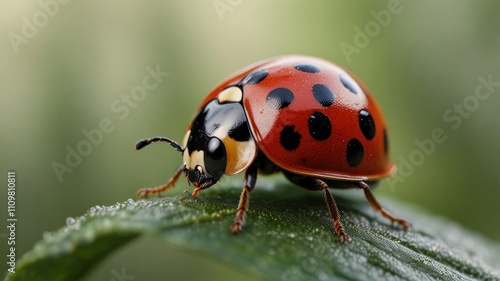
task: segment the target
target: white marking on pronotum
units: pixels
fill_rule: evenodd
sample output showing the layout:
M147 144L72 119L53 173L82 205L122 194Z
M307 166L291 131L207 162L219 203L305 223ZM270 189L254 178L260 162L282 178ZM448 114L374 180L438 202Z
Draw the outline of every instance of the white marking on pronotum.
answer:
M243 94L240 88L236 86L234 86L225 89L218 94L217 98L219 102L219 103L234 102L240 102L242 99Z

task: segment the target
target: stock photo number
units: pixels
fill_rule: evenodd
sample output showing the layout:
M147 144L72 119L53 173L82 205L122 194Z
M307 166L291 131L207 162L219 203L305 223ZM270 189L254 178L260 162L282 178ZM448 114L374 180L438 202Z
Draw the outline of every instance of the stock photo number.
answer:
M8 267L7 271L10 273L15 273L16 263L16 225L17 221L16 212L16 172L10 170L7 175L7 211L8 215L6 228L8 229L7 242L8 247L7 262Z

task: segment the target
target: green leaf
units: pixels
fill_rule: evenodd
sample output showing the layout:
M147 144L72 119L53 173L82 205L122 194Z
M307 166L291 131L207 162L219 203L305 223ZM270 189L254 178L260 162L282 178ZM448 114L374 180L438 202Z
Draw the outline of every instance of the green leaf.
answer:
M94 206L83 216L68 220L68 225L47 236L18 261L15 274L8 274L5 280L78 280L108 254L143 234L152 233L164 238L165 242L211 255L236 268L242 268L266 279L283 280L379 280L397 279L418 280L440 279L445 280L465 280L469 279L500 280L500 246L489 241L445 219L430 216L415 208L402 206L383 198L381 203L394 213L411 221L414 226L406 232L375 213L359 192L332 191L341 211L343 224L352 239L351 243L342 244L334 232L331 220L324 204L322 193L306 191L283 182L273 183L260 180L250 199L250 207L244 232L239 235L230 234L229 228L234 218L241 188L215 187L200 193L199 198L193 199L185 193L170 197L156 197L135 201L130 199L123 203L105 207ZM183 203L179 200L182 196L187 196Z

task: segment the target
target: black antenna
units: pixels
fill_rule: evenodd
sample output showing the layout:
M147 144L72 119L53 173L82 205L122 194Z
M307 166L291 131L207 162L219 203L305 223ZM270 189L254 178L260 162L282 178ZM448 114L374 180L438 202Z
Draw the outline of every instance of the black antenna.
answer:
M138 141L135 145L135 149L138 150L142 149L144 147L154 142L159 142L157 141L165 142L169 144L177 150L177 151L182 152L183 152L183 150L181 146L175 141L165 137L153 137L151 138L145 139Z

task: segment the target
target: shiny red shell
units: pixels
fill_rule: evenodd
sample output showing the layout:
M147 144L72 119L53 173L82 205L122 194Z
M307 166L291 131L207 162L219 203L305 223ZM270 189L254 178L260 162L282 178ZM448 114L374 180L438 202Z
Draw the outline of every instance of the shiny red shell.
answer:
M356 181L375 180L389 176L396 171L396 167L390 160L388 152L387 125L381 109L371 92L358 78L343 68L323 59L304 56L285 56L259 62L240 71L227 78L207 96L200 106L215 98L224 89L235 85L241 87L243 94L243 104L252 134L260 150L274 163L280 167L294 173L328 179ZM266 75L257 83L251 79L257 73Z

